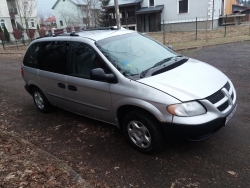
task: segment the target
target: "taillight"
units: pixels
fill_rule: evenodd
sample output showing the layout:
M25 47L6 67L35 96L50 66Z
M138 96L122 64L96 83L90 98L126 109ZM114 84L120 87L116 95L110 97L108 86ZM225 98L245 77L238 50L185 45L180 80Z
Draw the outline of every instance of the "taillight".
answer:
M24 76L24 71L22 67L21 69L21 74L23 78Z

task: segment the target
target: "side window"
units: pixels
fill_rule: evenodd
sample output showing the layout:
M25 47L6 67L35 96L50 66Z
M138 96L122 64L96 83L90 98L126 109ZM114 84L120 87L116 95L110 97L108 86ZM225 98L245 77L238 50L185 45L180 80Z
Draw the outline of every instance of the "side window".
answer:
M109 71L106 65L103 61L98 55L97 53L93 48L86 44L78 42L72 42L72 51L70 61L70 71L69 75L74 76L90 79L90 74L91 70L97 68L101 68L103 69L105 73L109 73Z
M66 41L51 41L47 42L44 42L40 43L40 47L39 60L38 58L40 69L43 70L47 71L61 74L65 74L66 72L67 50L68 52L68 42Z
M25 55L23 62L24 65L29 67L36 68L40 68L38 67L38 63L37 58L38 60L39 46L40 46L39 43L35 43L31 45L28 49Z

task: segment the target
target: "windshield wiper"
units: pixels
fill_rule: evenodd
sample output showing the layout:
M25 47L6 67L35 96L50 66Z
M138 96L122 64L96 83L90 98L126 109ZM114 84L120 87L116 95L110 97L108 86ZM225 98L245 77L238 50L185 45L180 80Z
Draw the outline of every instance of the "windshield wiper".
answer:
M161 65L167 62L168 62L174 58L179 57L184 57L181 55L177 55L179 56L175 56L163 59L163 60L157 63L153 66L141 72L140 77L140 78L144 78L149 70Z

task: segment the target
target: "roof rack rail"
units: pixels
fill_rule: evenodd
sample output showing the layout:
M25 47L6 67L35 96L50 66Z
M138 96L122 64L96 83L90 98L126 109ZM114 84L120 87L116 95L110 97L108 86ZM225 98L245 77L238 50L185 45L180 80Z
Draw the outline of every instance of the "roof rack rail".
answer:
M47 34L44 36L35 38L35 40L38 39L48 37L56 37L58 35L51 34Z
M112 26L110 27L103 27L93 28L89 28L81 31L86 31L99 30L118 30L118 29Z
M78 36L80 35L76 34L76 32L72 32L71 31L70 36Z

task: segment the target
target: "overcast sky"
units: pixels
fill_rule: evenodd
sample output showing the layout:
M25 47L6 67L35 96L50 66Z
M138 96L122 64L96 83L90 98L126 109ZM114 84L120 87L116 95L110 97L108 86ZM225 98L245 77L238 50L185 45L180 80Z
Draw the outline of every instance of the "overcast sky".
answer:
M46 16L49 12L52 16L54 13L53 9L51 9L57 0L36 0L37 4L37 9L38 13L42 13Z

